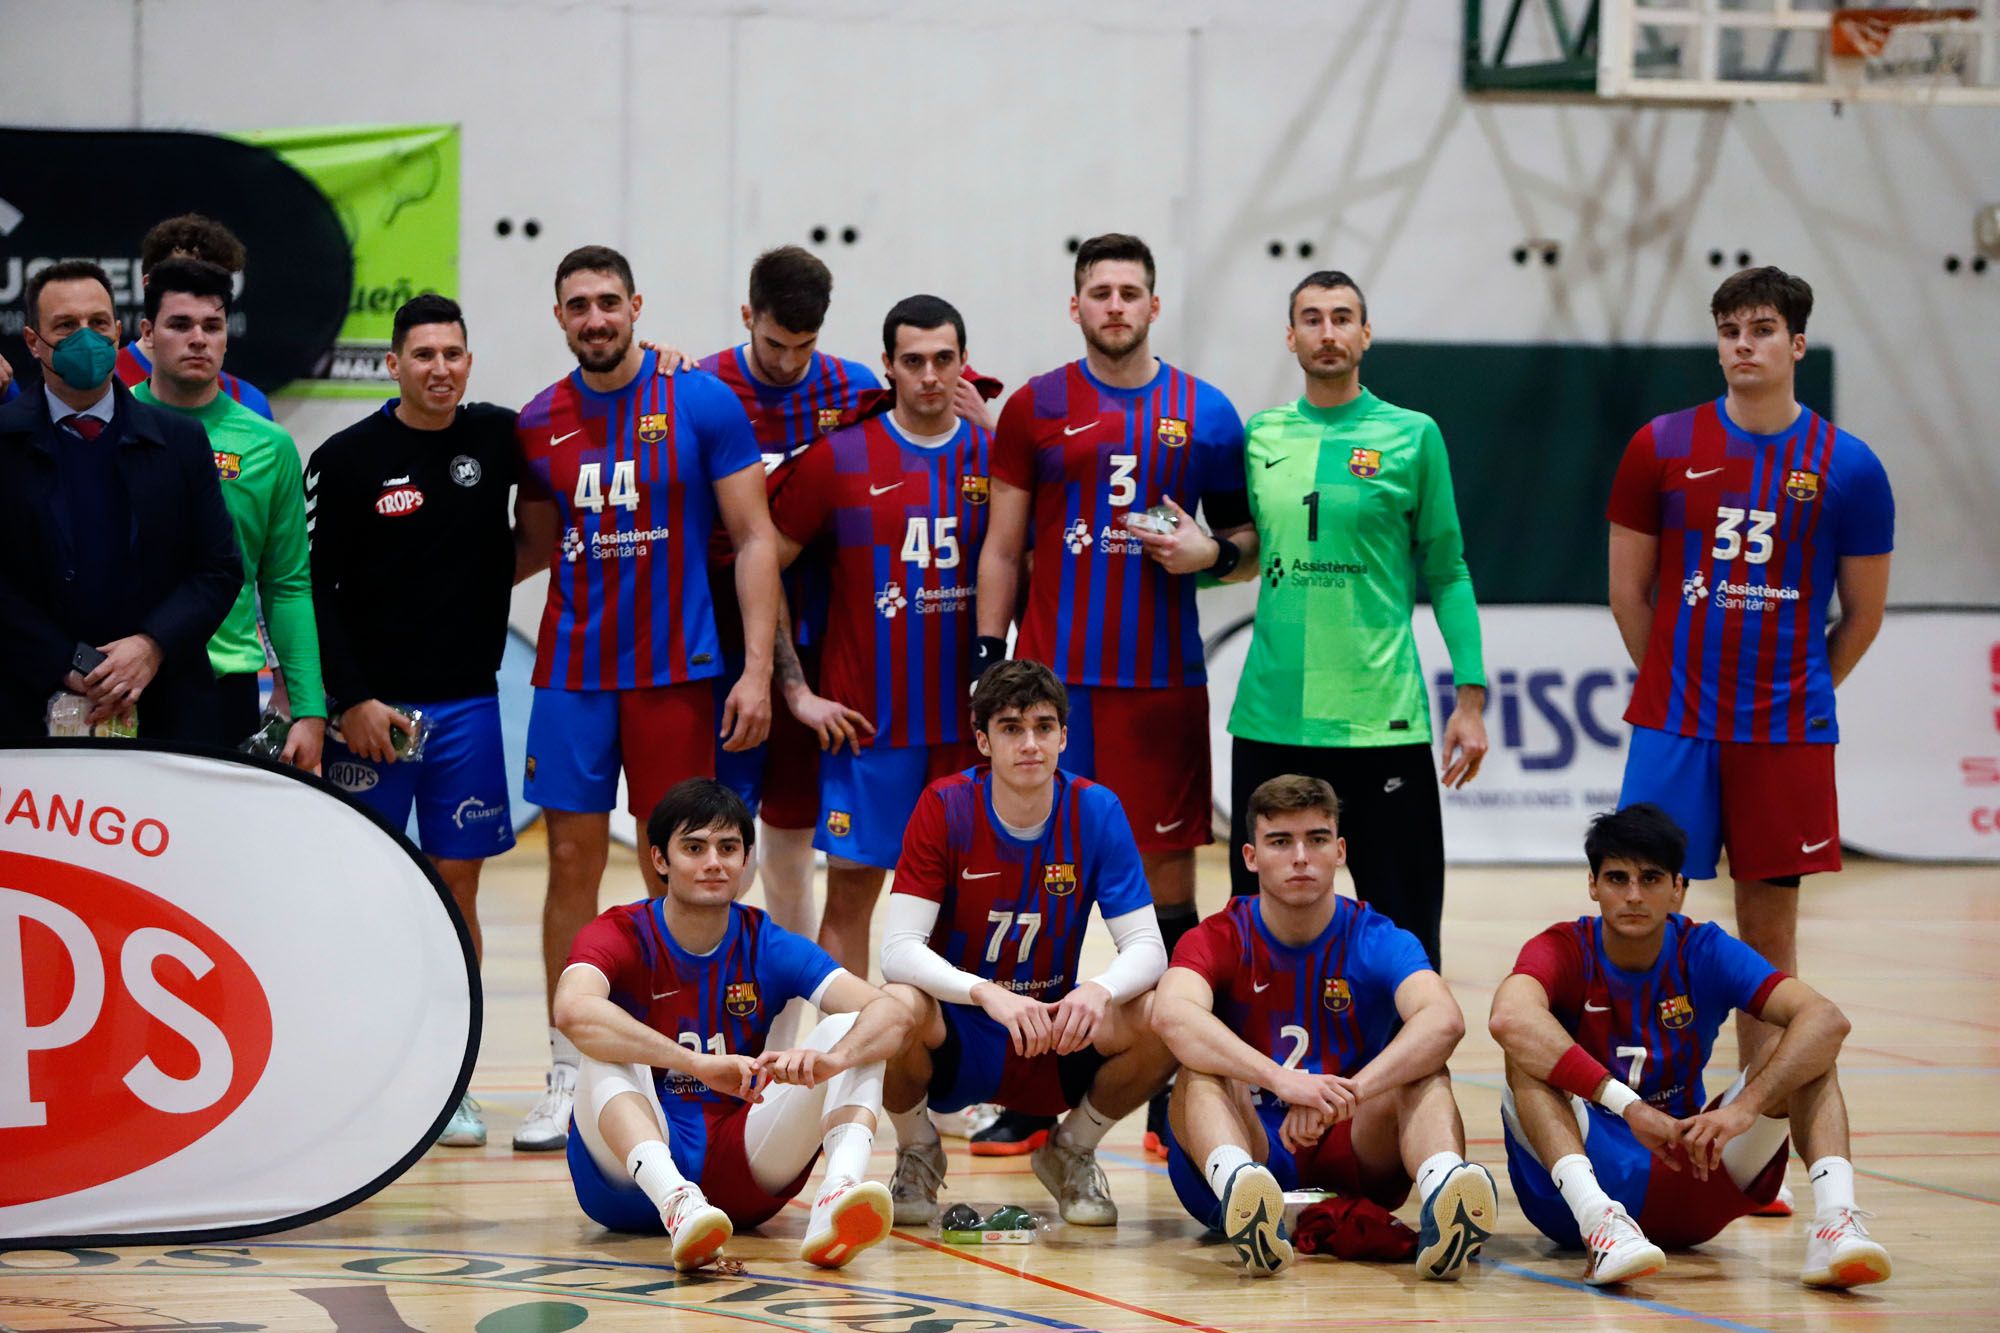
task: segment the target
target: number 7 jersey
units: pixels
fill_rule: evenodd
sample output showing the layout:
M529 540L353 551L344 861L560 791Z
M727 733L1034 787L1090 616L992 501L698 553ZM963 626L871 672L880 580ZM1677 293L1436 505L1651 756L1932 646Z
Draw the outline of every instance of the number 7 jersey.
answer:
M1626 718L1631 724L1702 739L1762 743L1835 742L1838 735L1826 641L1826 614L1841 557L1886 554L1893 548L1894 506L1887 475L1869 446L1808 409L1777 435L1753 435L1731 422L1720 400L1654 419L1632 437L1616 475L1606 515L1613 524L1658 537L1654 610L1647 652Z

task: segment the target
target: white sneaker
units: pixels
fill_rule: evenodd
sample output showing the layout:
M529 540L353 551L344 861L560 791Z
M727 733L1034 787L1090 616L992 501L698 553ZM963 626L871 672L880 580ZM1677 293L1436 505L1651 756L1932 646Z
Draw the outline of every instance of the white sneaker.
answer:
M1885 1248L1871 1238L1859 1219L1874 1215L1858 1209L1839 1208L1817 1218L1808 1233L1806 1257L1800 1282L1811 1287L1848 1288L1884 1281L1891 1276L1891 1262Z
M698 1188L691 1184L673 1192L659 1211L671 1242L671 1260L677 1270L686 1272L712 1263L733 1234L733 1225L726 1213L708 1203Z
M1605 1212L1587 1239L1588 1261L1585 1279L1588 1284L1601 1286L1626 1282L1658 1272L1665 1264L1664 1252L1646 1238L1622 1206L1614 1202Z
M877 1181L857 1182L845 1176L827 1180L813 1205L805 1237L799 1252L801 1260L825 1268L841 1268L855 1255L889 1237L892 1221L893 1205L888 1187Z
M932 1119L942 1137L968 1139L987 1128L999 1118L1000 1108L993 1104L972 1104L956 1112L932 1112Z
M1047 1141L1031 1155L1031 1163L1038 1178L1058 1201L1060 1215L1067 1224L1089 1226L1111 1226L1116 1224L1118 1216L1116 1205L1108 1193L1108 1183L1093 1151L1077 1151L1065 1145L1057 1133L1052 1133ZM1277 1212L1282 1213L1282 1195Z
M1248 1163L1238 1166L1227 1181L1221 1199L1221 1231L1249 1272L1256 1276L1274 1276L1295 1259L1295 1249L1287 1237L1283 1223L1284 1195L1273 1173L1264 1165Z
M513 1135L512 1146L517 1151L553 1151L563 1149L566 1145L571 1118L577 1072L574 1066L558 1063L551 1067L546 1077L545 1093L531 1109Z
M1489 1172L1479 1163L1462 1162L1448 1172L1422 1204L1420 1212L1420 1244L1415 1266L1420 1276L1432 1280L1455 1280L1489 1237L1497 1216L1497 1189Z
M481 1147L487 1142L487 1130L480 1113L479 1104L468 1094L462 1097L458 1106L437 1140L438 1145L456 1147Z

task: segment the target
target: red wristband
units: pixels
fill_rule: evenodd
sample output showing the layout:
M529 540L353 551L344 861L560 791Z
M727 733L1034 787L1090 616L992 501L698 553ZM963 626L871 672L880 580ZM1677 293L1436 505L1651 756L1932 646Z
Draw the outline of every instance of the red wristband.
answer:
M1573 1044L1555 1064L1548 1079L1550 1085L1560 1090L1571 1093L1587 1101L1592 1100L1599 1086L1610 1076L1609 1071L1579 1044Z

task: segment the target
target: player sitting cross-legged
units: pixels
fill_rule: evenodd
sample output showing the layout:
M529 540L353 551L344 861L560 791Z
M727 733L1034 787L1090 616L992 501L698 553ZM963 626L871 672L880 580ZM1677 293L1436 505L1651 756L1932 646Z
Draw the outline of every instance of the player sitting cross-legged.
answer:
M737 1226L755 1226L776 1215L801 1188L823 1147L828 1163L799 1254L807 1263L836 1268L889 1234L890 1198L882 1183L864 1180L881 1100L883 1058L906 1041L914 995L901 1002L842 969L817 946L774 925L761 911L734 902L755 825L740 796L712 779L694 778L670 788L648 819L648 852L667 889L665 896L611 908L578 933L555 995L555 1021L582 1053L568 1161L579 1202L589 1217L612 1230L668 1234L675 1268L692 1270L714 1260ZM796 1050L764 1050L771 1022L797 996L829 1013Z
M1445 1062L1465 1032L1462 1012L1416 937L1354 899L1335 894L1335 872L1345 859L1336 792L1322 779L1285 774L1256 787L1246 814L1252 839L1240 853L1259 880L1258 896L1238 898L1183 937L1154 1000L1154 1024L1183 1066L1170 1104L1168 1158L1171 1183L1190 1214L1225 1236L1253 1275L1275 1274L1294 1257L1282 1223L1284 1189L1318 1187L1395 1209L1416 1182L1422 1202L1416 1268L1425 1279L1454 1279L1492 1231L1497 1209L1495 1184L1485 1167L1464 1161L1465 1138Z
M1173 1059L1149 1025L1152 988L1166 965L1165 951L1136 846L1119 800L1108 789L1057 768L1066 740L1067 694L1048 666L1018 659L996 666L982 677L971 702L975 740L990 763L935 781L923 791L905 834L890 899L882 963L885 977L917 987L913 1038L889 1064L883 1097L900 1139L892 1190L897 1224L916 1224L933 1218L946 1161L928 1109L950 1112L981 1101L1041 1116L1070 1110L1031 1161L1070 1224L1109 1226L1118 1218L1094 1150L1108 1129L1167 1083ZM1079 954L1094 903L1114 938L1118 956L1095 978L1077 981Z
M1495 996L1489 1028L1505 1051L1508 1086L1502 1105L1510 1172L1524 1212L1542 1233L1564 1246L1588 1248L1586 1281L1598 1285L1629 1281L1663 1267L1662 1246L1697 1245L1775 1197L1786 1168L1788 1131L1798 1137L1818 1207L1800 1280L1810 1286L1849 1287L1887 1279L1890 1256L1863 1228L1855 1203L1847 1115L1833 1063L1849 1025L1838 1008L1803 982L1787 976L1715 923L1693 923L1681 914L1686 834L1660 807L1642 803L1594 819L1584 845L1598 914L1552 926L1529 941ZM1716 1033L1734 1009L1781 1029L1780 1039L1706 1111L1702 1079Z

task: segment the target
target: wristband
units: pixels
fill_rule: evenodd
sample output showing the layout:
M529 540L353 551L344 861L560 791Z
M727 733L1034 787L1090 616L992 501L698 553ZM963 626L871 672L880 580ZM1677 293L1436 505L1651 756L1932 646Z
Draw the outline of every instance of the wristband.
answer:
M1243 553L1241 548L1228 539L1217 537L1218 552L1214 560L1205 572L1218 580L1226 579L1241 561Z
M1608 1078L1596 1099L1597 1103L1611 1113L1622 1118L1626 1109L1640 1098L1637 1093L1628 1086L1614 1078Z
M987 670L1005 659L1007 646L1004 638L988 635L980 635L975 638L973 646L972 677L975 684Z
M1573 1044L1555 1064L1547 1081L1551 1086L1587 1101L1593 1100L1599 1086L1610 1077L1609 1071L1578 1044Z

